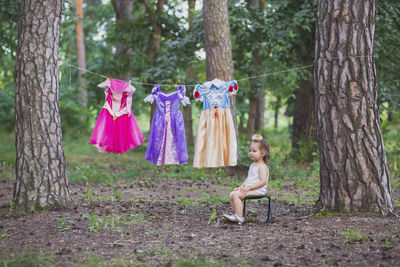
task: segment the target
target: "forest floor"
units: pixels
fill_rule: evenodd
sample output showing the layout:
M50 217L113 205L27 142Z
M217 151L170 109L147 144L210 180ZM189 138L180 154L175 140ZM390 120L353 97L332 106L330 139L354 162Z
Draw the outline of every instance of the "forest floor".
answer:
M154 178L150 179L117 179L112 183L105 184L71 183L70 188L74 203L66 207L54 207L47 210L35 211L19 217L10 216L10 201L12 197L12 181L8 179L0 180L0 263L4 266L45 266L49 265L64 266L76 265L81 266L130 266L135 265L198 266L210 265L215 266L226 265L303 266L400 266L400 219L393 217L383 217L372 214L343 214L315 213L312 204L290 203L281 196L296 195L298 191L292 183L286 183L278 189L270 188L274 220L273 224L266 224L266 201L253 201L249 203L247 221L244 226L224 221L222 215L230 210L226 197L229 192L227 185L215 180L199 180L176 178ZM228 177L245 173L244 168L229 168ZM393 196L398 200L400 195L396 191ZM396 205L396 213L400 212L400 207Z

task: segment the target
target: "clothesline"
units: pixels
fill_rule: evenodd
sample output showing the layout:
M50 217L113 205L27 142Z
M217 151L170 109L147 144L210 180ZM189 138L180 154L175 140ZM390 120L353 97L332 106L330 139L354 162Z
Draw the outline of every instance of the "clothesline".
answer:
M237 81L241 81L254 79L262 77L265 77L278 74L284 73L296 70L304 69L312 67L314 67L314 65L304 65L306 66L301 66L297 67L269 73L258 75L240 79L235 80ZM356 58L370 58L377 57L374 55L369 55L367 56L353 56L338 58L340 57L330 58L320 58L313 61L325 61L341 59ZM70 67L81 70L107 79L108 77L98 73L72 65L66 62L61 62L61 64L64 64ZM155 84L151 83L140 82L133 80L128 81L131 82L135 84L148 85L152 86ZM175 87L179 85L177 84L160 84L158 85L166 87L170 86L174 86ZM186 87L195 86L198 84L185 84ZM178 84L181 85L183 84Z

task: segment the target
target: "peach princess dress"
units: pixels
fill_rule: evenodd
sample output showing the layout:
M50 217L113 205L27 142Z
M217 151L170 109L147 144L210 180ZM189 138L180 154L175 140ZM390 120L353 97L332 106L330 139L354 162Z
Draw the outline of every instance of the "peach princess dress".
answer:
M234 166L237 165L237 142L233 119L230 108L229 96L238 91L238 85L235 80L226 82L217 79L201 84L196 85L193 93L195 100L203 102L203 109L199 119L193 164L195 168Z

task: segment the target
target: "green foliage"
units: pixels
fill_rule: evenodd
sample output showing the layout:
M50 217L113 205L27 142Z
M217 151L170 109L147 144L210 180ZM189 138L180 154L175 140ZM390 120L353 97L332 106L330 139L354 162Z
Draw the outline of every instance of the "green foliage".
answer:
M13 180L14 178L14 165L13 163L9 163L9 164L5 162L1 162L3 163L0 163L0 180Z
M83 214L82 218L90 219L89 220L88 224L89 228L89 231L92 232L98 232L102 227L103 221L104 220L100 218L99 215L91 214Z
M15 202L11 201L9 203L9 210L8 217L10 217L14 214L15 210L15 206L16 206Z
M358 229L348 229L345 231L341 232L342 236L345 238L344 243L345 244L353 244L357 242L362 242L362 241L367 239L366 235Z
M117 201L121 200L121 193L116 185L115 187L114 185L113 190L113 200L117 200Z
M190 207L197 206L197 203L188 198L184 197L180 199L179 199L177 203L179 205L177 206L186 207Z
M22 0L7 1L9 0L0 0L0 123L1 127L10 131L14 128L14 97L15 91L14 72L17 47L17 22L19 18L19 7Z
M3 239L7 238L11 235L8 234L8 229L7 228L3 228L3 230L0 234L0 240Z
M400 2L395 0L388 0L386 1L380 1L377 5L375 43L376 66L377 74L377 78L379 86L379 95L380 109L383 111L387 110L391 112L400 110L400 92L398 89L400 86L400 79L398 74L400 71L400 64L398 64L399 60L394 60L393 55L399 55L400 51L399 45L400 35Z
M387 231L382 232L384 233L380 233L373 236L374 238L378 239L381 243L382 248L391 248L393 246L391 242L392 235Z
M212 223L214 220L218 226L219 222L219 219L218 214L216 208L217 203L214 203L212 213L209 219L208 224Z
M63 217L59 217L61 218L57 218L57 220L59 223L59 230L62 232L67 231L71 229L71 226L67 225L67 220ZM72 224L74 224L74 222L70 220L68 222Z

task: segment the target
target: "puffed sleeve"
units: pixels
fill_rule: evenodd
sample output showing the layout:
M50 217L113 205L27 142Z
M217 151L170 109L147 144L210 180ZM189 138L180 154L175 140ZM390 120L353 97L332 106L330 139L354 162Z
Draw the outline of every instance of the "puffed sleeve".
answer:
M153 103L155 99L155 97L159 94L160 90L160 85L158 84L156 84L153 86L152 93L145 97L144 101L147 102Z
M177 88L178 93L180 100L180 101L184 106L189 105L190 105L190 101L188 97L186 95L185 97L186 89L184 85L179 85Z
M108 77L106 80L97 85L98 87L103 88L105 89L110 87L110 81Z
M132 95L136 90L136 89L133 85L129 83L129 85L127 89L126 90L126 91L128 95Z
M238 84L236 80L231 80L233 81L226 82L225 89L226 87L226 91L228 95L232 94L236 94L238 90Z
M203 101L204 94L207 89L208 88L202 85L198 84L197 84L194 89L193 94L193 98L194 96L195 101Z

